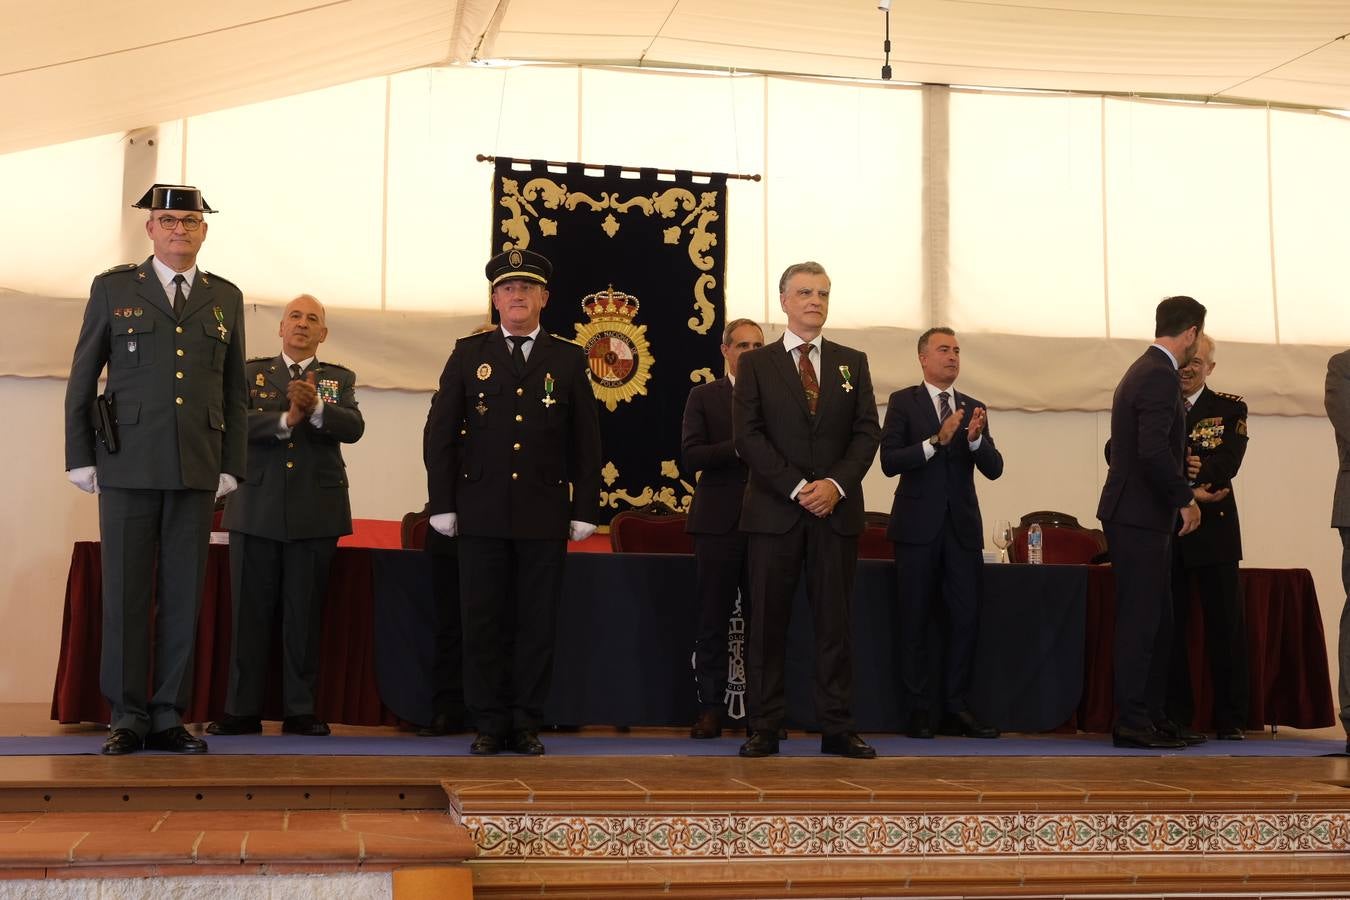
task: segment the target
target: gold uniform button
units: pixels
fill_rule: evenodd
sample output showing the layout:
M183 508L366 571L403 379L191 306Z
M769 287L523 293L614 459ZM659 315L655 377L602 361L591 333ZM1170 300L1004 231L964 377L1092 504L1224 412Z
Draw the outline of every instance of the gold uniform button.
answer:
M519 414L518 414L514 417L516 422L523 422L523 415Z
M182 397L176 397L175 400L176 405L183 405L183 401L184 402Z
M461 429L459 433L462 437L467 435L467 429Z
M521 449L521 444L517 442L513 444L513 450L518 451Z
M184 350L180 349L176 349L176 355L180 357L184 357Z
M294 462L292 461L287 461L286 466L287 469L293 469L294 467Z
M178 371L174 374L176 378L181 380L184 376L184 375L182 371Z
M523 396L524 392L523 388L518 387L516 390L516 395L519 396Z
M289 450L290 449L293 449L296 445L292 442L288 442L287 446Z
M129 334L134 333L134 329L132 327L128 327L127 332Z
M518 480L518 473L514 472L511 475L512 480Z
M183 333L183 329L181 325L177 326L176 325L175 331L180 334Z

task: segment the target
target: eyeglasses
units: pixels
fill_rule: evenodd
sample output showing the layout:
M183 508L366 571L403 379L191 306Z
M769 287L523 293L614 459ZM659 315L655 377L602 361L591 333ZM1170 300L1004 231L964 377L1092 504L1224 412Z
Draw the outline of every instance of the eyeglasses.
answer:
M186 231L191 232L196 231L203 223L202 218L192 217L185 217L179 218L165 215L157 217L157 221L161 228L167 231L174 231L180 223Z

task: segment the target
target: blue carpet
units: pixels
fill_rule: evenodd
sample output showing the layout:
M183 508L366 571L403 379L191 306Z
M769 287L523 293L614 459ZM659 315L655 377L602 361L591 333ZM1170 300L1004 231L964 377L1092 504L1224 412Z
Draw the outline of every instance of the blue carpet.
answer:
M960 757L964 756L1061 757L1140 756L1230 757L1299 757L1344 755L1345 743L1340 740L1251 736L1244 742L1213 741L1181 751L1116 750L1107 735L1009 736L994 741L946 737L923 741L892 735L867 736L869 740L882 757ZM269 734L225 737L207 736L211 755L346 756L467 756L472 735L421 738L408 734L364 736L338 735L322 738ZM551 756L567 757L628 756L703 757L736 757L742 738L730 737L705 741L650 735L547 733L540 734ZM0 737L0 756L53 756L98 754L106 733L101 731L52 736ZM803 734L782 743L780 755L788 757L819 757L819 737Z

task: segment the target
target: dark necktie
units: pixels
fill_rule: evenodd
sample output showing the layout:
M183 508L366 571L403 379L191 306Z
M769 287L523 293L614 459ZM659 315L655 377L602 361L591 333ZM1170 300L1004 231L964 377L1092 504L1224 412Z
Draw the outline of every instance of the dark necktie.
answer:
M297 363L292 363L289 368L292 379L298 380L301 376L302 371L301 366Z
M523 346L525 342L532 339L528 336L508 335L508 340L513 344L511 355L514 371L517 376L522 375L525 369L526 361L523 351Z
M817 409L819 394L819 386L816 371L811 361L811 351L815 348L811 343L801 344L799 350L799 373L810 413L814 415Z
M1192 402L1188 399L1184 399L1184 407L1186 412L1189 412L1192 408Z
M173 311L176 319L181 317L186 298L184 291L185 277L181 274L176 274L172 280L175 286L173 302Z
M949 403L949 395L947 391L943 391L938 394L939 404L939 416L940 422L944 422L952 413L952 409Z

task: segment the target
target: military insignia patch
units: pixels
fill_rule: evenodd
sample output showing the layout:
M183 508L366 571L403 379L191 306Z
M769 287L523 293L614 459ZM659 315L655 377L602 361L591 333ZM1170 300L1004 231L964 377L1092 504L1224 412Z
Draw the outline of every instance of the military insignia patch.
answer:
M330 379L320 379L317 386L320 399L327 403L334 403L338 401L339 395L339 381Z
M481 381L486 381L492 376L492 368L490 364L486 363L482 363L476 370L476 377Z
M1247 433L1247 422L1245 418L1237 419L1235 426L1235 430L1238 435L1246 437Z
M256 374L255 383L260 387L265 384L265 376L260 372Z
M577 342L585 349L588 363L588 374L595 394L612 413L620 402L629 402L635 395L647 395L646 386L654 360L646 336L646 326L636 326L634 321L640 307L637 297L615 290L611 284L606 290L587 295L580 304L591 322L576 325Z

